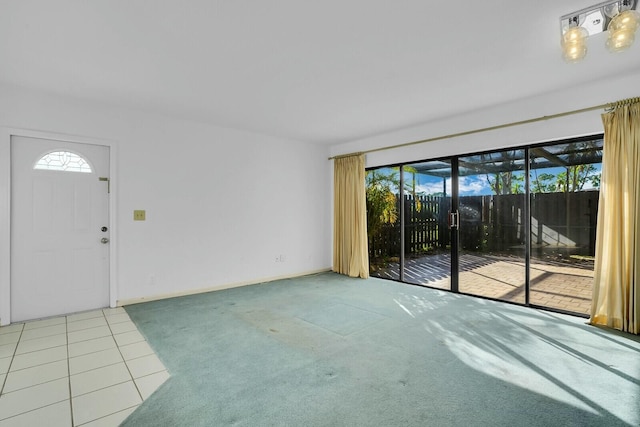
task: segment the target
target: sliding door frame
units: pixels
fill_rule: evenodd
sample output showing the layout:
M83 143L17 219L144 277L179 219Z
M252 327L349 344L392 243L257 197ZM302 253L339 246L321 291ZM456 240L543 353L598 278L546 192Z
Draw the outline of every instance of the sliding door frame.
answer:
M528 307L531 306L530 301L530 286L531 244L531 209L530 174L531 168L530 145L525 148L525 193L524 216L526 218L525 225L525 295L525 301L524 305Z
M405 165L404 164L399 167L399 201L400 209L399 207L400 227L400 243L399 266L399 280L405 284L404 272L404 268L406 256L405 251L405 240L406 236L405 229L405 216L404 189L404 169Z
M469 156L494 153L510 149L523 149L525 154L524 183L525 198L523 215L525 219L524 234L525 292L525 303L497 299L485 296L460 292L459 287L459 251L460 233L458 224L452 224L450 231L451 258L450 287L450 292L517 305L524 306L583 317L588 317L588 315L552 307L533 304L530 299L531 285L531 205L532 201L531 182L531 150L537 148L576 142L580 142L603 138L603 134L595 134L582 137L564 139L534 144L499 148L477 152L459 154L455 155L367 168L367 171L388 167L397 167L399 171L399 197L400 239L399 270L399 282L429 288L434 287L424 284L417 284L406 282L404 273L406 256L405 255L405 212L404 167L413 163L417 163L433 161L448 161L451 166L451 211L459 217L460 196L459 191L459 158Z
M459 226L460 222L459 203L459 156L450 157L451 167L451 173L452 177L451 182L451 212L453 213L456 220L455 222L450 219L451 224L450 228L451 252L451 285L450 283L451 292L459 293Z

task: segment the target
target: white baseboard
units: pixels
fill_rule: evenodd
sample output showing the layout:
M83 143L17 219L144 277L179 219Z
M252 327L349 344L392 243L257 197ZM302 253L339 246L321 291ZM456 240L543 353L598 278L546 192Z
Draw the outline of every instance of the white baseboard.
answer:
M120 300L117 301L117 307L159 300L183 296L193 295L203 293L239 287L271 282L271 281L287 279L315 274L331 271L331 268L326 268L324 269L314 270L290 275L286 275L233 283L210 287L157 295Z

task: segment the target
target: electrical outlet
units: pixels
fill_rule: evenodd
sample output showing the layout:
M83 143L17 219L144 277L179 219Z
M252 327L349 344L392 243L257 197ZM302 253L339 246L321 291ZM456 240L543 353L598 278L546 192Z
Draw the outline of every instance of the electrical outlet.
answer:
M146 217L146 211L144 210L134 210L133 213L133 217L134 221L145 221Z

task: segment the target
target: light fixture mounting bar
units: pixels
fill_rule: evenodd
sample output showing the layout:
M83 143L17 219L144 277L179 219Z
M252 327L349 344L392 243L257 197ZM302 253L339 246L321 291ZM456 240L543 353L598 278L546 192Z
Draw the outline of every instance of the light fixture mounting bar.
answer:
M638 5L638 0L608 0L589 7L587 7L571 13L563 15L560 19L561 29L562 35L570 26L581 26L589 31L589 35L594 35L606 31L608 24L613 16L607 16L606 10L617 7L619 11L621 5L626 10L636 10Z

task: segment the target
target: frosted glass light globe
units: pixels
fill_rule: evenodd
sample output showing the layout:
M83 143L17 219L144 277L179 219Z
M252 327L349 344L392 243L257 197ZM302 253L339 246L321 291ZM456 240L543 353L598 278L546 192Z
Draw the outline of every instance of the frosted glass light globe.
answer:
M588 36L588 32L584 27L574 26L576 27L571 27L563 34L562 43L563 57L566 62L577 62L583 59L586 55L587 51L586 40Z
M633 44L635 37L635 33L640 25L640 14L634 10L628 10L619 14L612 19L608 26L609 36L606 44L608 49L613 52L619 52L628 49Z

